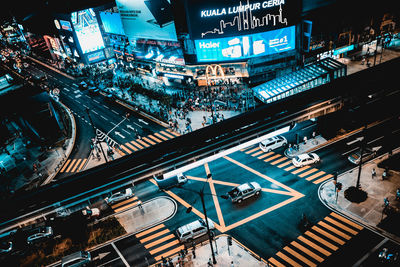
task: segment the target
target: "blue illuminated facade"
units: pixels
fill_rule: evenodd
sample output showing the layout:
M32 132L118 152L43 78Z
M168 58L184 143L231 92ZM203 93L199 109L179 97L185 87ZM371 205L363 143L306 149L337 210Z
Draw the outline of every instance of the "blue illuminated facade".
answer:
M295 26L292 26L276 30L248 35L204 40L195 40L196 53L198 62L228 61L248 59L248 58L264 56L290 51L295 49Z

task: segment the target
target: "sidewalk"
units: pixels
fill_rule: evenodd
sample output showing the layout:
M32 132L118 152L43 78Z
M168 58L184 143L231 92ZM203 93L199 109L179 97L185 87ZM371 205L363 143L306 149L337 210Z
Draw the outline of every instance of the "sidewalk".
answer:
M289 148L287 148L284 152L285 156L289 157L287 158L292 158L298 155L309 152L314 148L327 142L328 141L321 136L319 135L311 139L307 140L306 144L304 144L304 141L300 143L299 144L298 150L294 149L293 147Z
M227 267L238 266L254 267L259 266L268 266L266 262L253 253L247 248L233 238L232 239L232 245L228 247L228 236L223 234L216 237L213 243L215 258L217 263L212 265L213 266ZM184 257L176 256L170 259L174 265L181 261L182 263L175 266L196 267L207 267L208 260L212 259L210 246L208 242L207 242L196 245L195 249L190 248ZM153 266L160 266L161 262L159 262Z
M343 174L338 177L338 182L342 183L342 189L338 194L336 198L335 186L332 181L327 181L321 185L318 193L321 201L330 208L338 211L380 232L392 230L386 226L397 227L394 225L386 225L381 223L391 218L384 211L384 198L388 198L393 211L398 212L400 209L400 201L395 199L397 188L400 188L400 172L389 170L390 175L388 179L382 181L382 174L384 170L377 165L388 158L387 153L363 165L360 178L360 183L363 190L368 193L368 197L364 202L358 203L352 203L344 197L344 191L350 186L355 186L358 174L358 166L348 172ZM372 168L377 172L375 177L372 176ZM400 153L399 149L392 154Z

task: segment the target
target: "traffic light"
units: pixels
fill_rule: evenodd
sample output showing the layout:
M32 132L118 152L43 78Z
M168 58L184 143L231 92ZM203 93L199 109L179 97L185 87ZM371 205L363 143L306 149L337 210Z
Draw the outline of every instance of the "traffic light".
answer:
M232 237L230 236L228 236L227 243L228 241L228 246L232 246Z
M336 185L337 191L343 190L342 189L342 183L338 182Z
M333 179L336 183L337 181L338 176L336 172L333 177Z

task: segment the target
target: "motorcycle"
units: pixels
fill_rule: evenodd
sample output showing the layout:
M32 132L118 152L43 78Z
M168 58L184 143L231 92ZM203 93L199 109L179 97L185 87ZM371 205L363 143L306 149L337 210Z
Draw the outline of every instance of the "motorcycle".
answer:
M378 254L378 258L379 258L381 262L386 263L392 263L397 262L398 258L398 252L392 253L394 252L390 252L388 248L383 248L383 250Z

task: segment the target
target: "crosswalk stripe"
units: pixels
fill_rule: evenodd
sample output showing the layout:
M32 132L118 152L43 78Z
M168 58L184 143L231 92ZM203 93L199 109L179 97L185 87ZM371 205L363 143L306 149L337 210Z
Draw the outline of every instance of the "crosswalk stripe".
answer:
M305 232L305 234L314 239L320 243L331 249L335 251L339 248L338 247L334 245L322 238L321 238L313 233L309 231Z
M314 184L318 184L326 180L331 178L332 177L334 176L331 174L329 174L317 180L313 181Z
M148 237L144 238L140 240L141 243L145 243L160 236L165 235L165 234L170 232L169 229L165 229L152 235Z
M324 260L324 259L308 249L301 245L295 241L293 241L292 240L291 245L302 251L313 258L319 262L325 261Z
M275 165L287 159L286 157L283 157L275 161L271 162L271 165Z
M170 239L175 238L175 235L173 234L169 234L171 235L168 235L162 238L145 245L144 247L147 249L148 249L154 246L164 242Z
M307 181L310 181L326 173L323 171L321 171L317 173L312 175L312 176L306 178Z
M348 227L329 217L326 217L325 220L339 227L347 232L352 233L350 234L357 235L358 233L358 232Z
M160 131L160 133L164 135L165 136L166 136L171 139L172 138L173 138L175 137L171 135L164 131Z
M143 137L141 138L152 145L155 145L156 143L149 139L145 137Z
M288 257L284 254L280 252L279 252L277 253L276 254L276 255L284 260L290 264L295 267L300 267L302 266L290 258Z
M123 148L121 149L129 154L133 152L127 148L123 145L121 143L120 148Z
M327 232L316 226L313 226L312 229L321 234L327 237L337 243L341 245L344 245L345 243L344 241L338 238Z
M347 240L350 240L351 238L352 237L348 235L329 225L322 221L318 222L319 225L325 228L338 235Z
M156 262L160 261L163 258L161 257L166 258L177 253L181 250L184 249L184 245L180 246L163 254L159 255L155 257Z
M347 220L349 219L343 217L336 213L332 212L330 215L346 223L359 230L362 230L363 228L363 227L355 223L350 220Z
M133 197L120 202L113 205L112 206L113 209L120 207L131 202L137 201L138 199L138 197L136 196Z
M135 150L133 151L138 151L138 149L129 143L128 142L124 144L129 147L129 148Z
M312 169L307 171L298 175L298 176L302 178L314 172L318 171L318 169L314 168Z
M287 161L277 166L279 168L281 168L293 162L290 160Z
M86 162L87 161L86 157L85 159L83 159L78 169L77 168L77 172L81 171L81 170Z
M325 255L326 256L330 256L331 254L330 252L324 249L312 242L302 236L299 236L298 239L309 246Z
M254 157L259 155L263 153L263 151L261 150L251 155L252 156Z
M274 152L269 152L267 153L262 155L258 157L258 159L262 159L270 155L274 154Z
M282 155L277 154L264 160L264 162L268 162L281 156Z
M292 172L292 174L296 174L301 172L311 167L308 165L303 167L302 167Z
M303 262L307 264L307 265L312 267L316 267L317 265L312 262L300 254L290 248L286 246L286 247L282 248L292 255L299 259Z
M165 225L164 224L160 224L158 225L153 227L149 229L135 235L138 239L139 238L148 234L155 231L165 227Z
M75 171L79 165L82 159L78 159L75 165L71 170L71 172L75 172Z
M293 165L291 166L290 166L284 169L285 171L289 171L295 168L297 168Z
M176 136L180 136L180 134L173 131L169 129L166 129L166 130Z
M271 257L271 258L268 259L268 262L272 263L274 266L280 267L284 267L286 266L275 259Z
M122 156L125 156L126 155L122 150L118 149L115 150Z
M120 208L114 209L114 210L116 213L121 211L126 210L130 208L134 207L138 205L138 201L136 201L128 205L126 205Z
M155 249L149 251L149 253L153 255L170 247L179 244L179 240L175 240L173 241L172 241L162 246L158 247Z
M155 133L153 134L160 138L164 140L165 141L169 140L169 139L165 137L158 133Z
M255 148L245 152L247 154L249 154L254 152L259 149L261 148L257 147Z
M145 146L145 147L149 147L150 145L143 141L139 139L136 139L136 143L137 142Z
M154 140L159 143L160 143L163 141L159 139L152 135L151 135L146 136Z
M65 171L65 172L69 172L72 166L75 164L76 160L77 159L72 159L72 160L69 166Z
M131 143L140 149L143 149L144 147L137 143L138 142L132 141L131 142Z
M63 167L60 171L61 173L64 172L65 168L70 164L68 163L72 160L68 159L66 163L65 163Z

